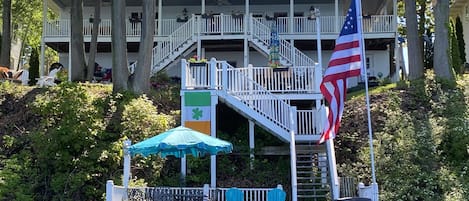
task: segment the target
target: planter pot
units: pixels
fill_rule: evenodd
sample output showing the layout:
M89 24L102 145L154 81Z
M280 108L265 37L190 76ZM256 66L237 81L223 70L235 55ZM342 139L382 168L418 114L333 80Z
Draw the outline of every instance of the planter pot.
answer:
M189 63L189 66L194 67L199 67L206 66L207 63L205 62L196 62L192 63Z
M287 71L290 69L287 67L276 67L278 68L273 68L273 72L282 72Z

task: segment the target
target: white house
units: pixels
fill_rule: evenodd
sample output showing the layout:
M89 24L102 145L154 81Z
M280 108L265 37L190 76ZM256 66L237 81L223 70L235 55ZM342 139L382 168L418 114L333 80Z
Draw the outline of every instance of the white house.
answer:
M264 128L290 145L292 173L292 200L307 199L312 200L323 199L329 190L333 190L334 198L338 197L336 177L334 170L334 163L330 145L315 145L319 137L324 119L325 109L319 89L323 71L326 66L343 23L346 12L350 4L350 0L158 0L156 11L152 73L165 69L168 75L182 77L183 88L181 95L190 90L205 89L217 97L214 102L223 101L247 118L252 126L256 124ZM362 0L363 10L363 30L365 39L366 63L369 77L383 78L395 76L394 56L396 51L397 33L397 0ZM70 8L71 0L50 0L45 2L45 9L52 9L59 15L58 19L48 19L44 26L44 44L59 52L60 62L67 68L74 66L69 61L70 23ZM129 63L136 60L140 36L141 0L127 0L126 21L127 44ZM112 67L111 58L111 9L110 0L103 0L102 19L99 30L97 62L104 67ZM268 65L271 30L275 24L279 39L278 53L281 66L289 67L286 71L276 72ZM195 55L209 59L217 58L202 68L205 82L198 82L192 73L199 71L180 59L187 59ZM93 0L84 0L84 26L85 44L88 49L91 36Z
M452 4L450 6L450 16L453 17L457 17L459 16L463 25L463 33L465 44L466 61L469 61L469 1L467 0L454 0Z

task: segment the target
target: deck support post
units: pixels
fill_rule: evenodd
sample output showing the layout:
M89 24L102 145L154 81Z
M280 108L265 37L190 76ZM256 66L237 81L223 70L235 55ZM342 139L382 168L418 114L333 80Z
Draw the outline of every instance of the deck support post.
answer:
M255 145L254 132L254 127L255 125L253 121L251 120L249 120L249 138L250 156L250 169L253 170L254 170L254 161L255 157L254 152Z
M128 186L130 175L130 170L131 156L129 150L130 145L131 147L131 141L129 140L125 140L123 146L124 144L124 154L123 175L123 184L124 188L127 188Z
M108 180L106 184L106 201L112 201L113 199L113 195L114 185L113 180Z
M297 110L295 106L291 107L289 112L290 120L290 153L291 161L290 159L291 165L291 174L292 196L291 200L293 201L297 201L298 200L297 191L298 189L297 178L296 155L296 149L295 136L297 132L297 120L296 113L297 115Z
M339 185L337 171L335 155L335 152L333 139L330 139L326 141L327 155L329 164L329 168L331 183L332 200L337 200L339 197Z
M209 196L210 192L210 189L208 184L204 184L203 189L203 201L209 201L210 199L210 194Z
M39 72L39 76L43 76L45 75L44 71L45 61L45 30L47 29L45 29L47 22L47 15L48 5L48 1L44 1L43 4L43 11L42 15L43 21L43 31L42 33L40 47L41 47L40 58Z

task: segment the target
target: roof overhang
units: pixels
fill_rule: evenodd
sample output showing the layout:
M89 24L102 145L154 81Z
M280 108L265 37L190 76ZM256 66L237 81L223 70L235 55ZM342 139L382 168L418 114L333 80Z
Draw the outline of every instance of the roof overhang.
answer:
M201 0L162 0L163 6L196 6L201 5ZM237 5L245 5L245 0L205 0L206 5L228 6ZM291 0L251 0L249 5L260 5L283 4L289 5ZM313 0L315 1L307 0L294 0L294 4L332 4L336 1L334 0ZM365 0L363 4L371 7L378 8L387 2L392 0L379 1L373 0ZM70 7L72 0L52 0L59 6L62 8ZM143 0L125 0L127 6L141 6ZM93 6L96 0L84 0L84 6ZM112 0L102 0L103 3L110 5Z

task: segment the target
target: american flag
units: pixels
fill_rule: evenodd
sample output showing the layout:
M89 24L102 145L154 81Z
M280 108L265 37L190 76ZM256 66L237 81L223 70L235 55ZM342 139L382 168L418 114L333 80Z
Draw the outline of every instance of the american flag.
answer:
M333 139L338 132L343 112L347 86L347 78L359 76L361 71L363 58L361 20L357 17L361 15L361 4L360 0L352 0L350 7L347 13L346 19L339 36L336 40L336 44L321 84L320 87L321 92L329 104L327 119L323 132L318 143L322 143L329 139Z

